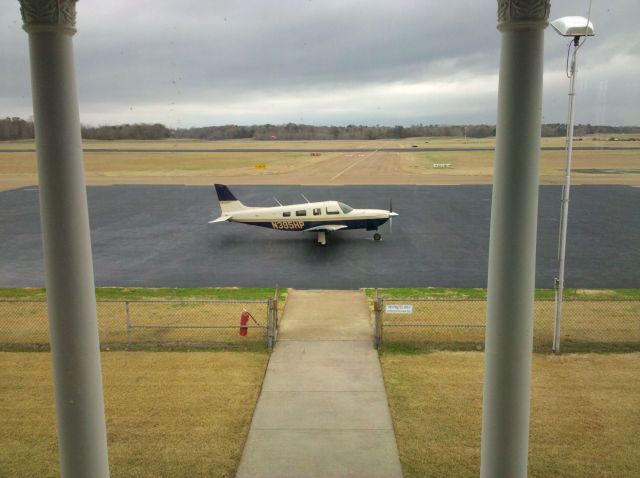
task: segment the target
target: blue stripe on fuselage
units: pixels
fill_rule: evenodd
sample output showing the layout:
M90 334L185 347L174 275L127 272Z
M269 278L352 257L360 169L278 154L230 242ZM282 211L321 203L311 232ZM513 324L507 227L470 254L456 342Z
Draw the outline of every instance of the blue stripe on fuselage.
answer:
M238 223L268 228L277 230L294 231L301 231L315 227L327 225L345 225L347 229L360 229L375 230L389 220L386 218L378 219L361 219L347 220L325 221L298 221L294 219L283 220L265 221L247 222L243 221ZM285 222L293 227L281 227Z

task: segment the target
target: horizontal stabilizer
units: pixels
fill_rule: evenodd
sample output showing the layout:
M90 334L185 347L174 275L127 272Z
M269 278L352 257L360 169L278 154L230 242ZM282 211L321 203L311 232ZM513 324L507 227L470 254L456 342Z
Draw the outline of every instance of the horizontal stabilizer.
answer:
M214 220L208 222L211 224L212 223L216 223L228 221L230 220L231 216L227 216L223 215Z
M335 231L347 228L347 226L345 225L322 225L310 228L304 230L304 232L312 232L331 231Z

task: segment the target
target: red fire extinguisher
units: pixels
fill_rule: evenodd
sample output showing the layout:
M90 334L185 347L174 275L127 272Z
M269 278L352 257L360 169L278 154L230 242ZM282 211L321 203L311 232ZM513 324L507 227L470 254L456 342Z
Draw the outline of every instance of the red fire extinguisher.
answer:
M247 336L248 329L247 325L249 320L250 315L248 311L244 310L243 311L241 315L240 322L239 336Z

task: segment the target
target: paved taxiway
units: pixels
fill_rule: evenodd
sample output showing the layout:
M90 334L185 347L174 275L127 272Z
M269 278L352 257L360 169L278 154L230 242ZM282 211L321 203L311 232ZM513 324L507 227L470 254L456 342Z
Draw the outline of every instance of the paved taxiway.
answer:
M194 186L138 186L88 187L96 284L102 286L179 287L250 286L340 289L367 287L486 287L491 186L237 186L231 188L247 205L275 205L274 194L282 203L302 203L301 192L311 200L336 199L359 208L388 208L390 197L399 216L394 220L393 234L383 225L381 242L374 242L366 231L343 231L330 234L328 247L316 246L314 233L284 232L234 224L206 224L219 213L214 187ZM621 186L573 186L571 193L567 261L567 287L592 288L640 288L640 188ZM0 287L40 286L44 285L37 191L36 187L0 192ZM561 187L542 185L540 192L536 287L551 288L556 271L555 259Z

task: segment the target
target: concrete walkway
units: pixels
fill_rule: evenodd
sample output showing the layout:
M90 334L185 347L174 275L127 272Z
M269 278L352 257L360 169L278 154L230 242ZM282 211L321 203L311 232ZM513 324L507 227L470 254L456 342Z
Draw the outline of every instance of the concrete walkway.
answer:
M240 464L237 477L381 477L390 478L402 476L395 438L377 354L373 347L373 339L366 296L362 292L340 291L292 291L288 297L276 347L271 357Z

